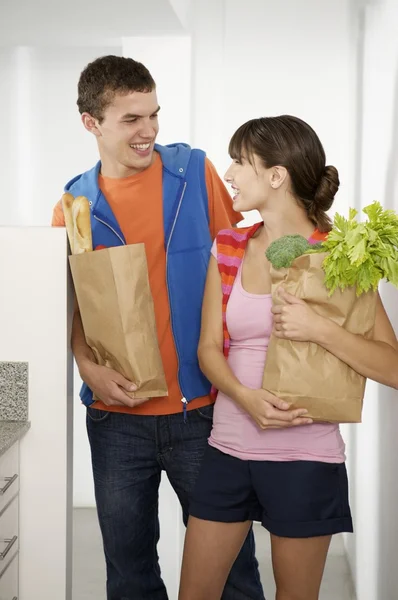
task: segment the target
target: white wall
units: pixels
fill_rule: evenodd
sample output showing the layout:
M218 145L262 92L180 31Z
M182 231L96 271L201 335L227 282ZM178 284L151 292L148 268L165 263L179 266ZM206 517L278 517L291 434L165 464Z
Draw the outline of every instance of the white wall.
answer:
M192 5L194 0L169 0L171 6L174 12L178 18L185 30L188 31L191 29L191 21Z
M253 117L289 114L298 116L309 122L318 133L326 149L328 163L338 167L343 185L335 202L335 209L344 211L352 196L353 185L351 175L353 149L351 115L354 64L351 57L350 38L349 0L281 0L277 2L252 0L203 0L194 3L192 16L194 44L193 98L194 116L193 143L205 148L222 174L230 164L227 152L229 139L240 124ZM207 18L211 10L212 20Z
M395 600L398 596L398 522L396 511L398 500L398 480L396 468L396 458L398 451L396 428L398 421L398 392L371 382L367 388L363 421L361 425L349 427L349 467L351 500L356 529L356 534L345 539L357 591L357 600ZM363 207L376 199L382 202L386 208L398 209L397 169L398 156L398 5L394 0L371 1L359 16L358 42L357 46L360 90L357 115L357 191L358 205ZM382 296L388 313L398 333L397 291L387 284L382 287Z
M122 56L130 57L143 63L150 71L156 83L158 99L161 109L159 115L160 130L157 140L161 145L176 142L191 142L191 37L187 34L178 36L138 37L122 38Z
M96 0L69 0L65 2L50 0L40 0L36 2L29 0L19 0L15 2L1 1L0 6L0 39L3 46L23 45L56 47L81 46L89 47L118 45L121 37L137 35L173 35L181 31L181 22L169 0L128 0L114 0L108 3L100 3ZM187 11L185 7L186 0L173 0L182 15Z
M112 53L121 54L121 48L99 47L94 48L56 47L48 48L0 47L0 66L2 74L0 104L0 124L3 138L7 142L0 145L0 160L2 167L2 193L0 199L0 225L44 225L50 223L52 208L61 196L64 183L78 173L92 166L97 159L96 141L87 135L81 124L76 104L78 76L88 62L100 55Z

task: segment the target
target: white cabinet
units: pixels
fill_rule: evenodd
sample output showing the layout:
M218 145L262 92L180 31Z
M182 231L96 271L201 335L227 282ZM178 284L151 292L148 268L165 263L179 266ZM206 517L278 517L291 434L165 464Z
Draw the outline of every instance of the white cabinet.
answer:
M18 582L19 578L18 565L19 535L19 442L16 442L4 455L0 457L0 600L18 600Z
M68 271L66 232L64 228L44 227L0 227L0 261L1 290L0 295L0 361L14 362L25 361L29 366L29 420L31 427L29 433L20 439L19 516L20 535L18 556L19 588L17 596L18 600L72 600L72 535L73 383L72 379L73 365L70 347L70 331L73 306L73 296ZM12 595L4 600L14 600Z
M19 600L18 591L18 555L15 555L8 565L0 578L0 600Z
M15 443L4 455L0 456L0 516L6 504L9 504L10 500L18 494L19 488L19 444Z

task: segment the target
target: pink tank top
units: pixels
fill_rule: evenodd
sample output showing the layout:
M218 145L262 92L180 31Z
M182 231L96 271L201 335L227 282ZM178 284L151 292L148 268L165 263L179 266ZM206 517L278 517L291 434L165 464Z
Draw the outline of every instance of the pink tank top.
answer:
M209 444L223 452L244 460L259 460L282 461L307 460L334 463L341 463L345 461L345 446L337 424L319 423L287 429L277 429L261 430L249 415L225 394L219 391L214 410L213 428L209 440ZM250 294L243 289L241 277L241 264L228 302L226 315L228 328L231 338L231 344L228 362L233 372L242 384L253 389L261 388L267 349L273 325L272 304L271 295Z

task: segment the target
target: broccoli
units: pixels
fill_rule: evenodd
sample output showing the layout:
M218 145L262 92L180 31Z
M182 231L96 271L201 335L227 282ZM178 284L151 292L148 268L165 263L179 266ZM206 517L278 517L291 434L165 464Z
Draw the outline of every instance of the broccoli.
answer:
M298 235L286 235L272 242L266 251L266 256L274 268L278 269L290 267L292 263L295 259L311 250L314 251L321 244L310 244L305 237Z

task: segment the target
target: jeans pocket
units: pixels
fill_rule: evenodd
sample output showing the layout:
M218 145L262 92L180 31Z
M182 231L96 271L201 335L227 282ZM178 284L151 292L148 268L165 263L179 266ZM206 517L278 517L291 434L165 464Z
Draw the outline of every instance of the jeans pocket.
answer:
M106 411L93 408L89 407L87 407L87 414L88 418L94 422L102 422L106 420L109 416L111 414L110 411Z
M213 420L214 404L212 404L196 409L197 414L202 418L206 420L211 421Z

